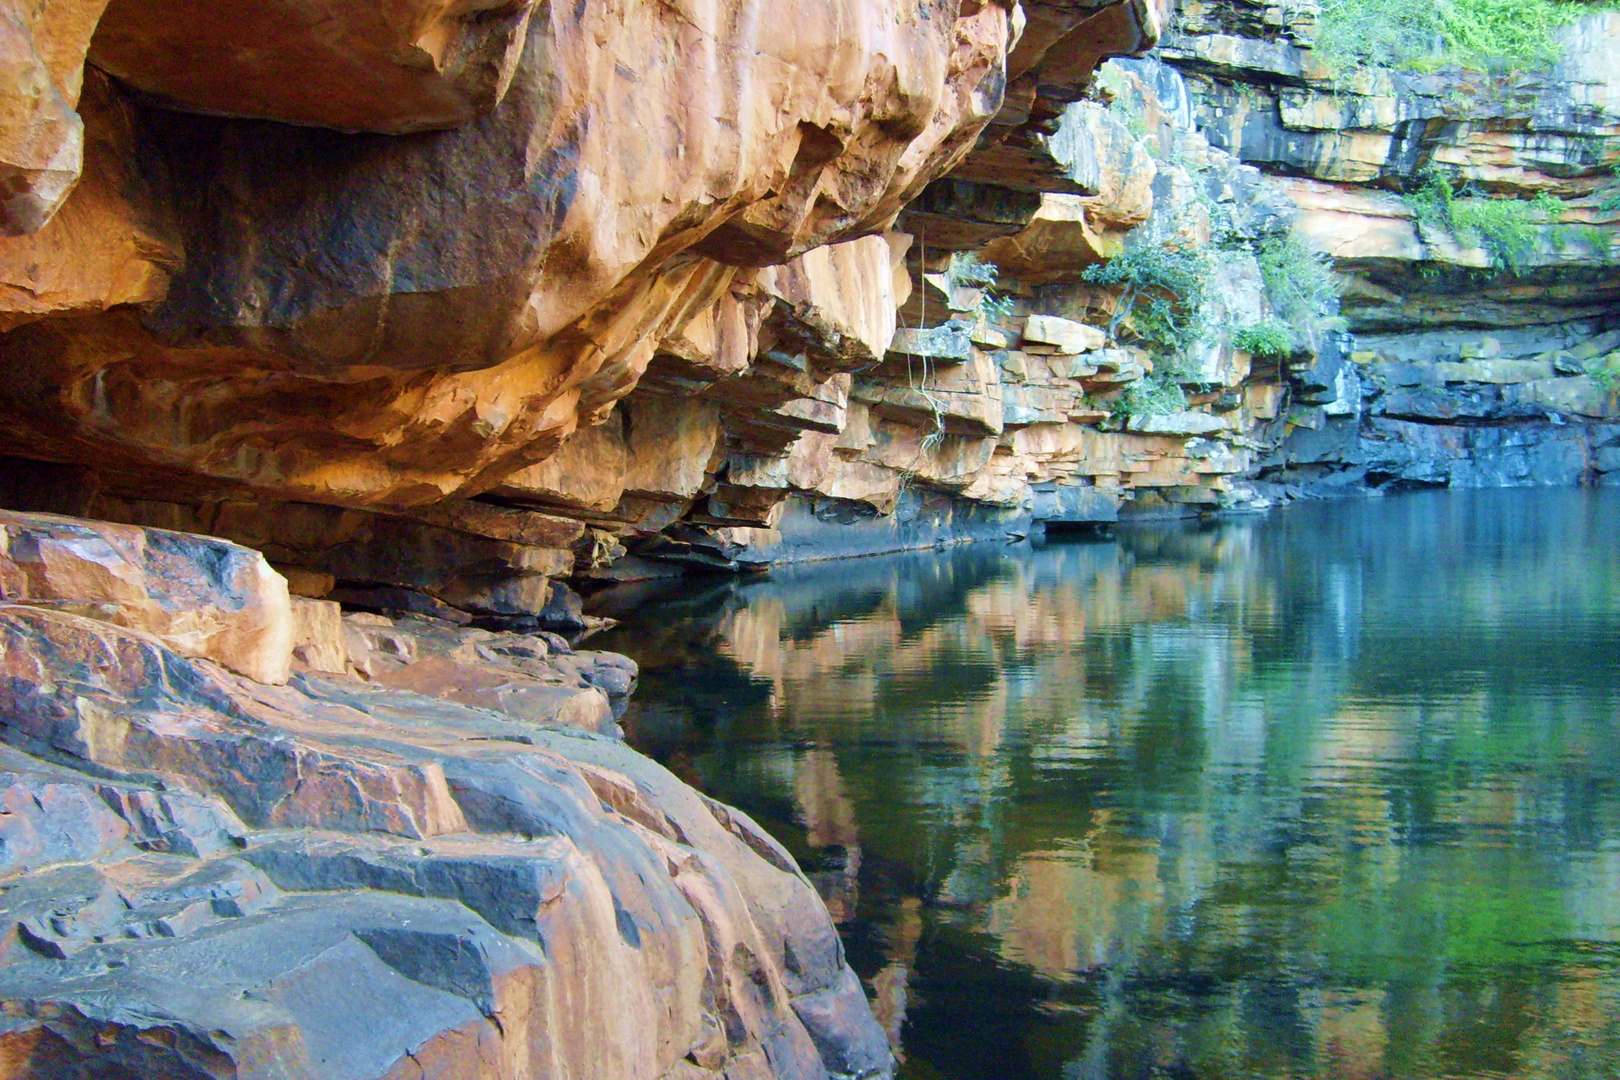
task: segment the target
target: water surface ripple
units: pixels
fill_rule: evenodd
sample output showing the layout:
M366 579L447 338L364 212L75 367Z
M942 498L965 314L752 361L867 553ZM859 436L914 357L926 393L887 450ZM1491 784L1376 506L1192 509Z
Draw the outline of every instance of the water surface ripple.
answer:
M1293 508L1266 518L1119 531L1111 540L968 548L783 571L761 580L686 585L677 600L632 596L635 623L601 640L641 661L644 681L628 719L634 741L710 794L748 810L790 847L822 891L911 1080L1099 1080L1117 1078L1617 1077L1620 1062L1620 492L1432 493Z

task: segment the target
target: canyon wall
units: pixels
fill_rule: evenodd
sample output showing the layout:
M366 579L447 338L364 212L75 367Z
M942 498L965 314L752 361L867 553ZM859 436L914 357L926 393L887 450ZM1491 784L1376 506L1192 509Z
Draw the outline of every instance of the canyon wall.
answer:
M1101 60L1154 45L1158 14L1139 0L590 3L224 4L206 10L162 0L56 0L0 6L0 53L10 74L0 117L0 565L0 1003L0 1077L206 1078L866 1078L893 1075L893 1058L819 895L785 851L745 815L707 799L625 745L617 720L637 681L634 663L549 632L590 629L570 581L727 559L726 543L756 550L791 494L816 492L871 519L900 506L1005 533L1004 516L952 494L1000 429L987 376L949 446L876 408L896 384L856 376L885 365L912 282L903 214L957 223L962 247L1021 228L1046 188L1088 190L1048 148ZM942 484L925 490L902 457L921 450Z
M885 1077L893 1060L816 890L764 831L626 748L616 721L637 678L628 659L575 646L599 624L580 594L634 580L1029 534L1033 529L1267 506L1290 498L1402 485L1611 482L1620 474L1620 278L1614 271L1620 17L1598 13L1571 29L1562 68L1540 76L1334 72L1315 55L1313 6L1131 0L673 0L667 3L322 5L109 0L0 4L0 55L12 76L0 115L0 785L1 1077L807 1077ZM1486 195L1517 208L1512 243L1466 223Z
M1340 488L1615 483L1620 369L1620 276L1615 245L1620 189L1614 170L1620 123L1620 21L1611 13L1592 14L1561 33L1559 62L1547 70L1491 75L1457 71L1335 70L1312 49L1315 22L1303 6L1291 22L1262 16L1255 5L1188 4L1159 56L1186 74L1197 124L1213 144L1272 174L1298 210L1298 227L1341 273L1346 360L1338 408L1297 409L1281 448L1261 461L1260 475L1322 493Z

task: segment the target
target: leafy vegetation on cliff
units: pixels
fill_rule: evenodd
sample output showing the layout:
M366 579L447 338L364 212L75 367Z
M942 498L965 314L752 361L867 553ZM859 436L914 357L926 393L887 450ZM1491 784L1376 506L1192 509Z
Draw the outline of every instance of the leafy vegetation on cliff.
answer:
M1514 274L1523 273L1535 253L1545 230L1562 216L1562 206L1559 200L1545 193L1538 194L1534 199L1494 198L1473 195L1457 191L1452 181L1440 174L1431 172L1404 198L1420 225L1445 230L1463 244L1478 245L1490 255L1492 269Z
M1113 421L1123 424L1133 418L1168 415L1187 410L1188 402L1185 392L1174 375L1154 373L1130 384L1112 406L1111 413Z
M1322 0L1316 49L1329 62L1344 66L1369 66L1429 70L1450 65L1486 71L1543 69L1559 59L1558 32L1584 15L1615 5L1576 0L1438 0L1434 3L1415 3L1410 0Z
M1210 282L1215 272L1212 248L1176 238L1146 237L1134 239L1118 257L1085 270L1085 281L1122 288L1109 332L1128 327L1139 344L1156 354L1173 356L1188 352L1205 339L1210 330L1207 312Z
M1232 338L1233 348L1263 359L1282 359L1291 354L1295 344L1293 334L1287 325L1278 319L1269 319L1260 323L1240 329Z
M985 262L972 252L955 252L951 256L945 275L951 287L982 290L982 294L977 313L983 317L994 321L1009 318L1015 308L1011 299L994 291L1001 273L997 264Z
M1339 296L1339 285L1332 269L1332 261L1326 254L1314 248L1294 231L1265 237L1258 246L1256 255L1268 298L1283 320L1312 334L1331 327L1332 313Z

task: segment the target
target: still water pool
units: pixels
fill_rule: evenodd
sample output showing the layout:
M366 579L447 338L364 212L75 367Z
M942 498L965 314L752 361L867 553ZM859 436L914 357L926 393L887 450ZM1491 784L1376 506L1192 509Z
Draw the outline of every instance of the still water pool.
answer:
M600 639L643 663L643 683L628 720L634 742L709 793L746 809L791 848L823 893L910 1080L1034 1080L1130 1078L1620 1077L1620 492L1434 493L1293 508L1268 517L1182 527L1131 527L1106 540L995 546L823 565L738 582L686 583L677 599L640 601L634 626Z

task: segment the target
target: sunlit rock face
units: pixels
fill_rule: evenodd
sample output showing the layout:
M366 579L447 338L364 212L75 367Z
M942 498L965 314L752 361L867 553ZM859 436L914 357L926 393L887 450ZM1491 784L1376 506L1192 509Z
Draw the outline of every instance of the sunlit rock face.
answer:
M410 6L379 12L339 9L317 25L295 6L227 6L203 19L184 6L134 0L111 7L90 44L86 169L76 195L45 229L0 243L0 355L14 376L0 392L0 453L88 470L66 502L30 483L27 507L107 514L135 524L241 522L244 501L371 507L420 520L438 503L482 497L509 508L568 516L620 536L653 536L687 520L700 528L769 528L774 510L796 492L833 500L846 511L888 513L912 476L950 495L1016 503L1022 482L980 477L999 432L999 373L982 359L949 388L950 446L929 441L932 405L903 387L891 341L915 282L909 266L939 242L892 230L897 215L942 175L959 185L993 205L1039 206L1041 190L1113 192L1089 140L1065 135L1057 121L1105 56L1144 49L1157 38L1160 14L1144 3L751 4ZM299 544L294 566L352 585L404 587L479 613L534 614L576 537L466 573L389 571L368 582ZM499 580L489 588L462 588L468 574ZM1017 210L996 228L1020 229L1029 214ZM226 531L255 544L262 529Z
M999 5L752 5L554 5L529 22L507 84L479 99L489 109L448 131L398 138L199 117L143 107L129 157L151 201L130 209L164 218L180 260L160 258L169 285L135 294L112 273L55 302L31 292L31 272L78 238L40 235L9 242L0 260L35 315L146 300L151 306L68 323L30 324L4 340L7 366L23 372L8 411L34 417L9 448L334 502L413 504L480 490L551 453L580 422L594 422L639 379L660 343L722 302L741 267L779 263L825 243L880 230L906 200L955 162L1001 103L1010 13ZM166 69L135 85L201 110L239 112ZM338 127L391 129L389 123L284 107L268 99L258 114ZM134 4L108 25L109 51L153 18L178 35L186 26ZM359 62L310 50L297 62L328 67L318 85L346 86ZM263 78L288 85L269 60ZM203 72L209 85L246 85ZM249 33L210 22L210 34ZM377 92L403 109L405 94ZM208 50L184 54L204 67ZM171 67L181 54L155 51ZM134 231L116 214L109 227Z
M0 72L5 90L0 96L0 237L34 233L49 221L70 194L79 177L84 153L85 127L76 110L84 80L84 56L107 0L51 0L47 2L8 0L0 9Z
M508 90L525 42L535 0L459 3L431 0L377 6L364 4L234 3L200 6L163 0L121 0L108 5L97 29L91 62L131 87L170 107L220 115L267 119L353 131L397 134L456 127L493 108Z

